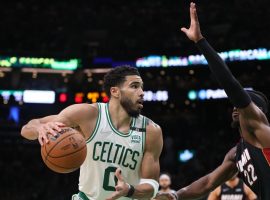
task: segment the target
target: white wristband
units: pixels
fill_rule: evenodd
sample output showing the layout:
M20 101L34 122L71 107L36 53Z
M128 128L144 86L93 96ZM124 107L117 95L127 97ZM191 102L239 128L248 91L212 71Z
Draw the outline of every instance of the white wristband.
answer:
M154 190L153 195L151 198L154 198L158 192L159 186L159 184L156 180L152 179L140 179L140 184L148 184L152 186Z

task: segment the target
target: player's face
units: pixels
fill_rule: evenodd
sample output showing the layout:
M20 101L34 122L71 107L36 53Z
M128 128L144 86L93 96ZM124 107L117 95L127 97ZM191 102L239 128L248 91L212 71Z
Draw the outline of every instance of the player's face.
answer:
M122 85L120 88L120 103L122 106L131 117L137 117L140 113L143 107L143 98L144 94L143 89L143 82L140 76L134 75L130 75L132 76L126 76L126 80Z
M160 187L163 189L168 189L170 186L171 182L169 177L165 176L164 177L160 177L159 182Z
M239 121L239 113L237 109L237 108L234 107L233 109L232 116L232 120L231 127L234 128L239 128L240 124Z

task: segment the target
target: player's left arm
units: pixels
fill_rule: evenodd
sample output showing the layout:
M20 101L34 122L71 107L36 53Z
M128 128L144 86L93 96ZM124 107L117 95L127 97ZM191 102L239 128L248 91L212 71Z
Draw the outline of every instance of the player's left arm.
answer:
M205 57L208 63L210 69L213 74L216 78L219 83L224 89L229 98L233 105L237 108L243 117L242 121L246 124L240 127L246 127L250 130L242 130L243 134L248 141L254 144L254 140L260 144L263 148L270 147L270 129L268 126L268 122L263 112L252 102L250 97L233 75L227 65L202 35L196 9L195 3L191 3L190 8L190 19L191 21L189 29L185 28L180 29L187 35L187 37L191 40L196 43L197 46L202 53Z
M244 192L247 198L247 200L257 200L257 196L256 195L248 186L244 184Z
M146 135L145 150L144 155L141 166L141 183L135 187L135 191L133 196L131 197L136 198L153 198L157 194L159 185L157 181L159 177L160 173L160 166L159 159L163 146L163 142L162 131L160 127L160 126L149 120L149 124L147 126L146 131Z
M118 180L116 187L116 191L109 197L105 200L113 200L125 196L136 199L150 199L155 197L158 191L159 185L157 181L160 173L160 166L159 159L163 146L162 130L158 125L153 122L149 120L149 122L146 128L146 136L144 156L143 157L141 167L141 173L140 175L141 179L139 184L135 186L130 185L126 183L121 174L121 170L117 169L115 174ZM164 199L169 199L168 197Z

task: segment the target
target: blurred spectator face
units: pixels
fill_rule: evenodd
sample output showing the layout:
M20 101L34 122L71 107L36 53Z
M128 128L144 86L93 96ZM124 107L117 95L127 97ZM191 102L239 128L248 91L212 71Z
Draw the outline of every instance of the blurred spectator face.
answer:
M231 179L226 182L228 184L233 183L235 181L239 181L239 178L236 176L239 174L236 174L236 175L231 178Z
M169 176L165 174L162 174L159 179L159 184L162 190L163 189L168 189L169 188L171 184L171 180Z

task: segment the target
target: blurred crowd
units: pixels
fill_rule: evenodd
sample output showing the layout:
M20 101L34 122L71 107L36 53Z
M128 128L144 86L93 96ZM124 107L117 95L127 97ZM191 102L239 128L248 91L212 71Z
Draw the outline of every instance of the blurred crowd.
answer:
M215 100L195 101L187 100L187 91L193 89L217 88L217 84L209 72L207 68L201 66L200 68L192 69L141 70L142 76L145 82L145 90L169 90L169 100L166 102L145 102L143 113L161 126L163 130L164 140L164 147L161 158L161 172L169 172L172 176L172 188L175 189L186 185L212 170L222 162L224 156L229 149L237 143L239 139L239 135L236 130L232 130L230 126L232 106L227 99ZM67 199L72 193L77 192L78 172L65 175L56 174L47 169L42 162L40 154L39 145L37 142L32 143L23 139L19 134L21 126L30 119L51 114L55 114L70 103L49 105L29 104L18 105L21 109L21 120L18 125L11 120L7 120L4 116L8 113L8 109L11 105L10 103L6 104L0 103L1 112L0 117L1 122L0 129L0 144L1 152L0 169L4 175L1 179L0 183L1 193L7 199L25 199ZM22 73L20 83L17 88L24 89L52 89L57 90L55 83L64 87L69 91L75 91L81 86L80 90L102 90L102 85L98 83L102 78L103 74L92 75L93 79L93 83L87 82L87 75L83 75L82 81L86 84L77 83L70 76L70 82L65 82L63 75L50 75L54 81L48 81L44 85L47 75L41 74L34 78L28 74ZM233 63L231 67L237 77L245 87L251 87L263 91L269 96L269 91L267 86L270 80L267 66L268 62L263 62L253 63L245 62L240 64ZM186 149L194 151L194 158L184 163L179 161L179 152ZM24 88L24 82L30 86ZM7 82L13 79L6 79ZM189 72L193 70L193 74Z
M84 56L90 59L95 56L101 56L105 55L125 59L151 54L158 54L179 55L193 53L195 49L180 32L180 26L187 26L189 22L188 5L190 1L171 0L173 1L159 0L138 1L128 2L123 0L109 1L100 0L86 1L82 0L76 1L57 1L51 2L31 0L27 1L4 1L2 5L3 8L0 13L0 25L3 29L0 39L1 45L0 49L1 53L16 55L21 55L64 56ZM269 18L269 2L262 0L255 1L233 0L214 2L210 0L197 2L199 8L202 30L209 39L215 43L216 48L220 50L240 48L253 48L266 46L270 44L267 38L270 20L263 20Z
M43 56L63 58L75 57L81 58L90 66L92 58L106 56L121 60L134 60L139 57L152 54L179 55L186 55L198 53L195 47L180 32L180 27L188 25L189 19L188 10L189 2L176 0L168 1L163 0L131 1L118 0L114 1L56 1L52 2L28 0L29 1L6 1L1 4L0 23L2 29L0 37L0 55ZM232 108L228 100L190 101L187 97L188 90L219 88L206 66L196 66L191 68L175 69L139 69L145 84L145 90L168 90L170 99L166 102L146 102L143 113L163 127L164 147L160 162L162 172L169 172L172 176L172 189L185 186L213 169L221 163L225 154L239 139L239 134L230 127ZM70 174L63 175L52 173L42 162L39 143L26 141L19 135L21 126L30 119L56 113L71 103L48 105L39 105L27 104L19 105L21 118L20 122L16 123L7 117L11 105L19 104L11 100L6 105L0 95L0 170L2 174L0 178L1 199L22 200L40 199L61 200L69 199L72 193L77 193L78 171ZM209 0L205 0L198 3L202 29L205 35L218 51L233 49L245 49L263 47L270 48L270 43L267 37L270 25L270 9L269 3L264 0L231 0L214 2ZM62 91L69 93L95 91L102 91L102 78L104 74L87 74L80 68L72 74L60 74L24 73L17 69L10 72L0 72L0 90L15 90L32 89ZM230 63L231 70L245 87L252 87L263 92L269 97L270 93L269 87L270 81L269 61L248 61L250 62ZM185 149L194 150L195 157L184 164L179 161L179 151Z

